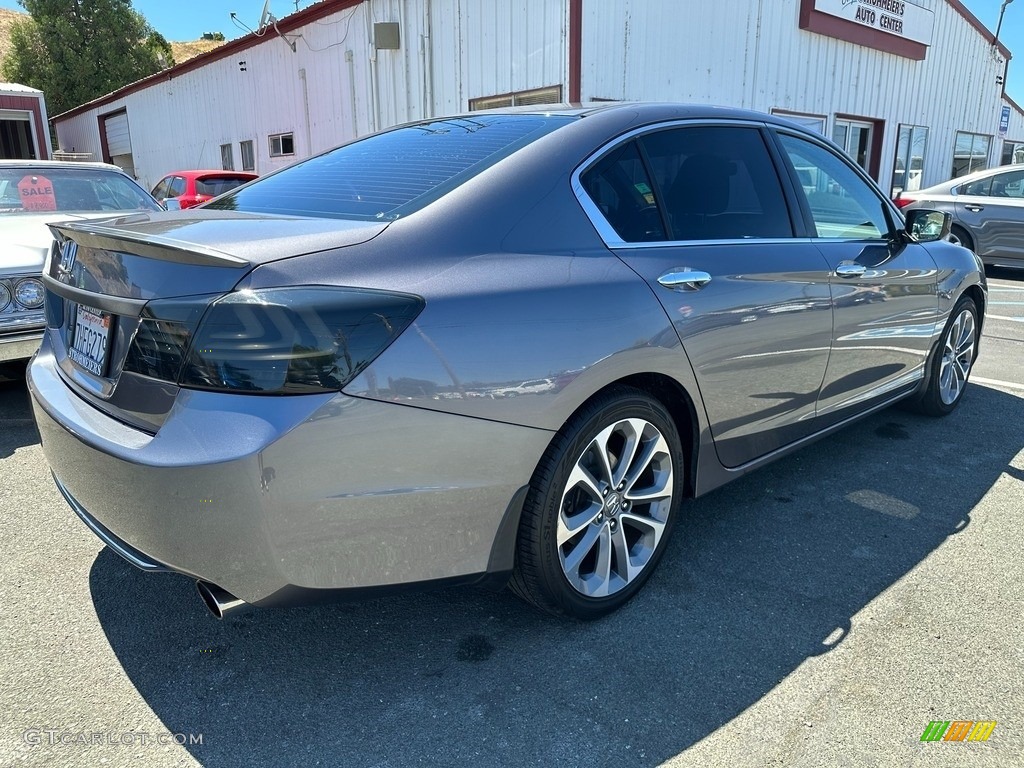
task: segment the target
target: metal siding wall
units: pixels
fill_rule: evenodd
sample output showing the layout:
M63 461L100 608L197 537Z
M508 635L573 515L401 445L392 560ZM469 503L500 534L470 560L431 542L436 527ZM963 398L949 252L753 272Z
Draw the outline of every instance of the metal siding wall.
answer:
M434 114L447 114L466 110L470 99L561 84L566 98L568 85L567 34L568 7L566 0L522 2L503 0L419 0L430 5L431 55L434 62Z
M982 35L944 0L920 0L934 12L934 40L924 61L914 61L799 29L799 0L720 0L714 4L672 0L590 0L584 3L582 87L584 99L597 97L630 100L679 100L744 107L768 112L773 108L824 115L851 114L885 121L879 179L891 178L898 124L928 125L930 132L923 180L926 185L940 182L951 174L954 134L959 129L996 136L1001 96L995 78L1003 72ZM997 161L1001 142L993 140L992 161Z
M240 159L239 141L253 140L257 172L263 174L370 131L366 67L370 48L366 42L365 4L321 19L298 30L295 52L273 32L268 32L264 41L241 53L167 80L56 124L60 147L93 154L96 159L102 159L96 116L126 107L131 129L133 152L139 182L150 189L163 175L172 170L221 166L220 144L231 143L236 162ZM270 158L268 135L293 132L295 156ZM302 74L305 70L307 100L304 96ZM351 96L353 79L356 84L354 105ZM350 49L353 53L351 63L345 55Z

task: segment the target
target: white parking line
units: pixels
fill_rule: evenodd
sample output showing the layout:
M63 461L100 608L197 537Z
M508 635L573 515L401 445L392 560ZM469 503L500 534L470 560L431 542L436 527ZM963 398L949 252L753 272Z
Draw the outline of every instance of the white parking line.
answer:
M986 319L992 319L1009 321L1016 322L1024 322L1024 317L1019 317L1005 316L986 313Z
M991 379L976 376L972 376L970 380L975 383L996 387L1014 390L1020 390L1024 391L1024 384Z

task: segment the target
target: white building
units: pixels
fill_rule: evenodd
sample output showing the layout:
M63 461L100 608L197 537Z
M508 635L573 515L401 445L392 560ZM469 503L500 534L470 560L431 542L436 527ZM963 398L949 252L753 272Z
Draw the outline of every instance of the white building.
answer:
M323 0L212 51L53 118L61 150L119 163L149 187L172 169L231 167L264 173L364 134L405 121L509 104L588 100L646 100L712 103L786 114L837 140L885 187L926 186L972 170L1024 158L1024 112L1002 92L1010 52L957 0L446 0Z

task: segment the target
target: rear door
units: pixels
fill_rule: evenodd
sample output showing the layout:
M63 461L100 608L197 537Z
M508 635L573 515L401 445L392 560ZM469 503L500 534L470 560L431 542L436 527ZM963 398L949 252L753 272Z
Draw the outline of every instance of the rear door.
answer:
M968 227L974 236L977 252L988 260L1003 259L1014 262L1024 260L1024 168L1001 173L994 176L964 185L955 199L957 217Z
M576 193L610 248L648 283L672 321L697 378L720 460L725 466L736 467L811 433L819 388L826 370L832 329L828 263L812 241L795 237L778 159L759 123L681 123L624 137L576 175Z

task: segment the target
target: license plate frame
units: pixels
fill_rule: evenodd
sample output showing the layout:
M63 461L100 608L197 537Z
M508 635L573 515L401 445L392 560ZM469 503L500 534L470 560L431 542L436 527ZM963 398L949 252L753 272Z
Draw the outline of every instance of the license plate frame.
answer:
M73 329L68 347L68 356L75 365L89 373L102 378L107 370L113 317L111 313L96 309L83 305L77 305L73 317L72 325Z

